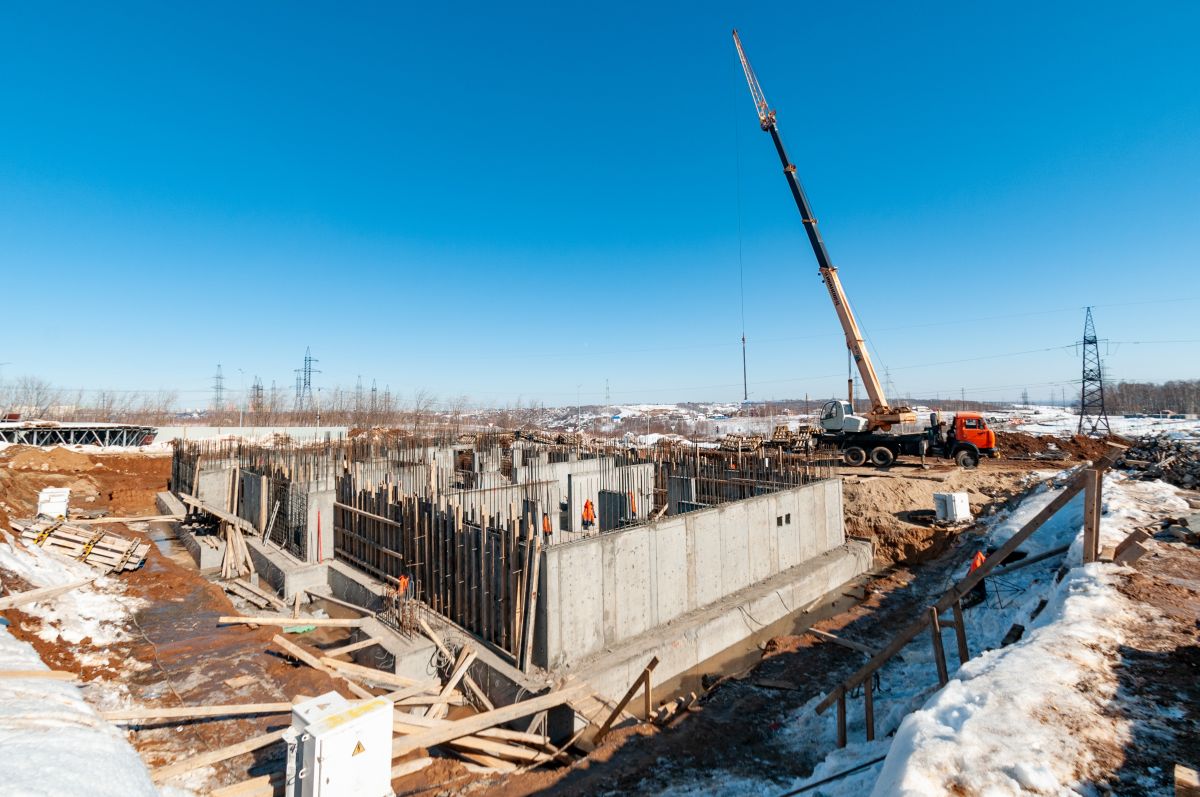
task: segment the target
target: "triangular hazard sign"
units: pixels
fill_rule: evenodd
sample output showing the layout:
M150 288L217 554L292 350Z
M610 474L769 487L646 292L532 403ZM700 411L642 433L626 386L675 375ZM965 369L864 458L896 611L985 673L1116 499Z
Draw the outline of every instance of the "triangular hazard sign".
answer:
M352 753L352 757L365 752L365 748L361 742L362 741L358 741L355 748Z

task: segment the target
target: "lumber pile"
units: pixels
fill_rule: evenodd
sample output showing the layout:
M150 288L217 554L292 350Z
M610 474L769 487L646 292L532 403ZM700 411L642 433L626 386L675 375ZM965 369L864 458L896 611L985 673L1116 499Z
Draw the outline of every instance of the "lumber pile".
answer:
M756 452L762 449L764 441L763 437L759 435L752 435L732 433L724 436L719 445L720 451L735 452Z
M273 608L284 612L290 608L286 603L273 594L254 585L240 578L235 578L220 582L223 589L228 593L244 600L260 609Z
M244 576L255 574L256 570L243 534L239 525L222 522L226 544L222 564L222 577L226 579L239 579Z
M1117 465L1129 471L1134 478L1149 480L1161 480L1185 489L1193 489L1200 485L1200 443L1188 440L1173 439L1164 434L1141 437L1124 452Z
M142 566L151 544L125 538L110 532L90 530L61 521L37 520L30 523L12 522L14 529L20 531L20 539L27 546L38 546L83 562L105 573L118 572L137 569Z

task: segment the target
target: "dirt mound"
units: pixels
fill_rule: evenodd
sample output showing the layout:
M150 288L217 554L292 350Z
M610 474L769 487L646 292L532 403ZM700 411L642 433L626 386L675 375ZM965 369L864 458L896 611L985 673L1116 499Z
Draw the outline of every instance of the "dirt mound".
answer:
M155 514L155 493L167 488L170 476L171 460L169 455L150 455L139 453L85 453L63 448L44 449L24 446L12 446L0 452L0 508L17 517L32 515L36 510L38 493L45 487L68 487L71 491L70 510L105 510L111 514L132 515Z
M97 465L90 455L59 447L48 450L26 446L14 446L4 452L4 465L9 468L21 470L35 470L59 472L81 472L90 470Z
M1096 460L1105 454L1108 442L1126 444L1122 438L1112 436L1106 439L1098 439L1080 435L1065 437L1050 435L1035 435L1018 432L996 431L997 445L1004 457L1023 459L1033 458L1060 459L1071 461ZM1055 456L1057 451L1069 456L1064 458Z
M1009 464L987 459L979 468L968 470L956 468L926 473L881 472L863 469L845 474L844 485L845 522L847 534L874 539L877 561L881 563L906 562L921 562L938 555L955 539L960 531L935 527L930 524L930 514L934 507L933 493L967 492L972 514L978 516L998 508L1023 490L1029 476L1030 465Z

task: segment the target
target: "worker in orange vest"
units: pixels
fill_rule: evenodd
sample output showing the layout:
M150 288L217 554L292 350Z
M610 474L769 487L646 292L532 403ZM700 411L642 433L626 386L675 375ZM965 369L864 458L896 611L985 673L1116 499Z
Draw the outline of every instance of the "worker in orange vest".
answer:
M409 578L407 574L400 574L398 581L398 593L401 598L407 599L408 597Z
M582 525L585 530L590 529L595 523L596 517L594 507L589 498L585 502L582 513Z
M969 572L973 572L983 565L986 560L985 554L981 551L977 551L972 561Z
M547 513L543 513L542 524L542 530L544 534L548 539L552 533L552 529L549 517Z
M637 507L635 495L632 491L629 491L628 494L630 513L631 518L636 518L637 514Z

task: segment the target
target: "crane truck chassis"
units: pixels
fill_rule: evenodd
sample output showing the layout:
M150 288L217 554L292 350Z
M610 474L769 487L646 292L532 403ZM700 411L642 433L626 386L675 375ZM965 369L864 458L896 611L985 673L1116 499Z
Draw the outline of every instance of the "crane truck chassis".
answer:
M940 415L936 412L931 415L929 427L921 431L905 432L878 432L823 428L816 440L818 447L840 449L845 465L860 466L869 463L877 467L889 467L901 456L937 457L954 460L959 467L975 468L983 457L999 456L994 431L988 428L985 419L977 412L958 412L946 425L944 434L939 434ZM832 401L826 404L822 414L822 424L828 423L835 427L845 424L845 417L854 417L848 402Z

